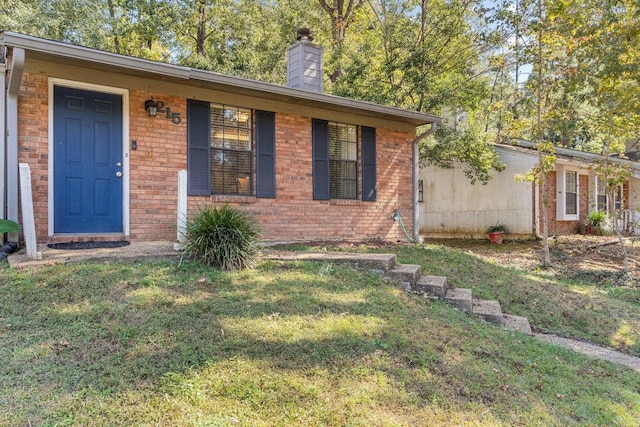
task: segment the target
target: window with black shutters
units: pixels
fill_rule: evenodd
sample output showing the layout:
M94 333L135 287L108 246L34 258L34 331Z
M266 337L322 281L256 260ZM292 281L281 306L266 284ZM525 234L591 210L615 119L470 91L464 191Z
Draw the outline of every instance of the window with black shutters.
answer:
M357 126L353 125L333 122L328 122L328 129L329 153L329 178L330 198L335 199L356 199L358 182L357 175L357 147L358 143L357 132Z
M210 108L211 182L211 194L227 194L250 195L252 190L251 178L252 174L252 110L233 106L218 104L211 104Z
M188 194L193 196L226 195L252 196L276 198L275 157L275 113L189 99L187 103L188 187Z

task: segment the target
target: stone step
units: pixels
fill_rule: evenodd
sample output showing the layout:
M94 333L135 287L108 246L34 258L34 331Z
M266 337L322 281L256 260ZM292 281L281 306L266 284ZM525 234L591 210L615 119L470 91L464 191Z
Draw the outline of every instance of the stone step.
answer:
M411 288L412 292L424 293L431 296L436 296L442 299L445 295L447 290L447 278L443 276L421 276L417 282Z
M292 251L272 251L266 255L270 259L282 261L312 261L327 262L335 264L349 265L358 268L373 270L380 270L386 272L396 266L396 254L369 254L338 252L310 252L302 251L298 252Z
M473 307L472 300L472 290L465 288L451 288L446 290L445 300L457 308L464 311L471 312Z
M530 325L527 318L520 316L505 314L503 314L502 317L501 327L505 329L521 333L528 335L533 335Z
M472 305L472 312L486 321L494 325L498 326L502 326L503 316L499 302L494 300L489 300L475 299L474 297Z
M397 282L402 283L409 283L411 287L417 282L421 275L421 265L400 264L394 265L394 267L387 271L387 275Z

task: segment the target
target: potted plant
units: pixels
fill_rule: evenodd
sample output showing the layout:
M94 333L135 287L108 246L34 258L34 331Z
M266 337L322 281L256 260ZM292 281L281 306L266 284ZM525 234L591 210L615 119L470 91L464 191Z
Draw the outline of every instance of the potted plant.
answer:
M604 231L607 220L607 216L606 212L602 211L593 211L588 214L586 222L586 234L593 235L601 235L605 234Z
M509 233L507 227L503 224L498 224L487 227L486 231L489 239L492 243L497 244L501 244L503 240L505 233Z

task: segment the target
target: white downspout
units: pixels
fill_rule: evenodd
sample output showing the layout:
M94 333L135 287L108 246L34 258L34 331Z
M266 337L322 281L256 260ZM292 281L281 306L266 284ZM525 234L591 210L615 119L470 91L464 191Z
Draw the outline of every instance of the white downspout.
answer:
M24 65L25 55L24 49L18 48L13 48L9 68L9 75L7 89L6 116L7 145L6 164L7 188L6 186L7 200L7 218L16 222L19 220L19 189L18 166L18 94ZM9 241L19 241L19 232L9 234Z
M2 90L0 90L0 219L6 219L6 62L5 64L6 59L3 54L0 57L0 78L2 82ZM0 49L4 49L1 46ZM4 243L1 240L0 243Z
M434 122L431 124L431 128L427 131L415 138L413 142L413 238L416 243L421 243L419 232L419 196L418 189L419 167L419 142L431 135L436 131L438 124Z

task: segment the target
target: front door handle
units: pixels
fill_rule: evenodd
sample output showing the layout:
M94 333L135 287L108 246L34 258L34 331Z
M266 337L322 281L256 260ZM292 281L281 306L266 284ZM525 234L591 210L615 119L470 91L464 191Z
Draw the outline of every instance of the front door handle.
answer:
M116 177L121 178L122 176L122 172L119 171L115 173Z

